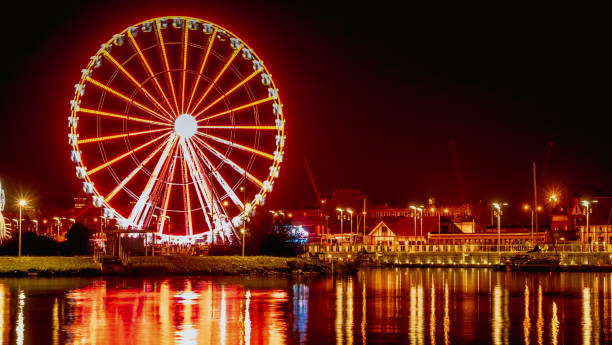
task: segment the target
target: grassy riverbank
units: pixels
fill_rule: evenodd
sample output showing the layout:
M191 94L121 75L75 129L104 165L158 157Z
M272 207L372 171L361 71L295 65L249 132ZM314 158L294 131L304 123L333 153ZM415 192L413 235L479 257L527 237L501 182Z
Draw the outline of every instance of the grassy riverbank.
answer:
M72 257L56 256L24 256L20 257L8 256L2 256L0 259L0 276L23 276L31 274L44 275L80 276L91 275L100 275L102 272L100 265L94 263L91 257L87 256L76 256Z
M327 266L311 264L302 259L264 256L249 256L245 257L237 256L158 256L154 257L131 257L125 270L131 275L238 275L249 274L260 275L310 274L317 274L324 273L328 270Z
M299 258L291 258L260 256L158 256L152 257L130 257L127 265L119 267L117 271L111 274L128 276L185 275L280 275L303 274L327 274L331 272L331 266L325 263L315 263ZM91 257L62 257L56 256L34 257L16 257L6 256L0 258L0 276L18 276L33 275L56 276L78 276L101 275L105 274L100 264L96 264ZM335 265L334 270L336 274L350 274L355 272L354 266L346 265Z

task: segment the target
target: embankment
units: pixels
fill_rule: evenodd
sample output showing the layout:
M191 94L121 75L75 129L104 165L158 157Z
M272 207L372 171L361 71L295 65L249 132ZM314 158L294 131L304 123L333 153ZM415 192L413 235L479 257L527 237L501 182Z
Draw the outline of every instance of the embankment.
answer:
M324 262L315 262L297 258L290 258L259 256L157 256L149 257L130 257L128 263L113 271L112 275L141 276L180 275L262 275L327 274L331 273L331 266ZM101 264L95 263L91 257L7 257L0 257L0 276L24 276L29 275L52 276L80 276L103 275L107 272ZM357 269L351 264L339 265L335 264L334 274L353 274Z

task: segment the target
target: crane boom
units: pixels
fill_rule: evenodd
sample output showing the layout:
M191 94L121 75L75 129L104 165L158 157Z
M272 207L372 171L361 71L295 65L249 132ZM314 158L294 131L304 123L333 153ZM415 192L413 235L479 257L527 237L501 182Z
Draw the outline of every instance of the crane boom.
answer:
M318 189L316 185L312 174L307 160L304 154L301 155L303 160L308 174L314 191L317 198L317 201L320 205L321 203L321 198Z

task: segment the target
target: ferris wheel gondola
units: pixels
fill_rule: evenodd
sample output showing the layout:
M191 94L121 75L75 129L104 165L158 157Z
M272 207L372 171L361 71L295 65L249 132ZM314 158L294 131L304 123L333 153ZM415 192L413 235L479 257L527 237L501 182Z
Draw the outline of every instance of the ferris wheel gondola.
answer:
M237 230L258 204L263 204L278 175L283 158L285 142L285 120L278 90L267 68L252 48L230 31L208 21L189 17L161 17L144 21L123 30L104 43L81 72L70 107L68 142L71 146L70 158L76 165L75 175L83 181L83 191L91 196L94 206L102 208L102 214L109 219L115 219L119 227L140 230L154 228L163 240L177 242L204 239L210 243L240 241Z
M5 206L6 202L6 198L5 193L2 186L2 182L0 180L0 240L1 240L7 236L6 225L4 220L4 216L2 215L2 211L4 211Z

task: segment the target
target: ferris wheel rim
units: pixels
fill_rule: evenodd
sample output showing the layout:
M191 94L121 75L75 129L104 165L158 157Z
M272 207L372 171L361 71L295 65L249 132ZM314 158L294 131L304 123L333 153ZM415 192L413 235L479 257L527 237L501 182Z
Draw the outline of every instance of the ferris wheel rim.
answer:
M217 117L226 115L230 112L232 117L236 111L252 107L256 110L256 105L269 101L282 106L277 88L266 67L254 50L236 35L230 31L223 27L208 21L192 17L176 16L167 16L149 19L128 27L121 31L119 35L127 33L131 40L134 40L130 30L136 27L140 27L145 23L149 23L154 22L158 32L162 29L158 26L159 20L173 20L178 18L183 20L183 29L186 37L191 29L187 27L188 21L193 20L200 24L207 23L214 26L213 33L207 41L207 56L210 51L212 46L215 41L216 33L220 31L225 31L229 37L238 39L240 43L240 47L234 50L233 54L215 80L209 83L209 87L202 97L198 101L195 106L191 107L193 96L196 92L198 83L196 82L186 108L182 105L181 110L187 110L186 114L191 112L196 113L192 116L196 119L219 102L226 99L227 92L215 100L212 104L209 102L205 109L195 112L211 90L216 86L216 82L238 54L244 48L248 49L253 55L253 60L259 61L261 65L260 68L254 71L236 87L231 90L233 90L245 84L251 79L258 75L265 73L270 78L269 82L271 86L275 91L275 97L268 100L262 101L256 104L243 107L231 108L227 111L210 115L196 121L208 123L211 120ZM280 167L280 163L284 149L284 115L281 110L279 114L275 114L277 118L277 126L267 126L262 129L275 129L282 139L280 146L277 141L275 154L274 156L255 149L250 150L251 152L273 160L272 166L270 168L270 173L266 178L264 182L271 183L275 178L273 171L277 174ZM92 67L99 57L104 56L113 62L112 57L106 48L113 43L117 36L115 35L111 39L104 44L92 58L84 72L75 92L75 97L73 100L77 107L71 111L71 118L79 118L75 115L80 112L87 112L88 110L82 111L78 107L80 98L79 93L87 82L93 83L99 87L100 83L89 77ZM257 181L256 185L262 185L260 189L252 203L244 206L244 211L238 215L244 217L249 214L250 209L253 209L257 199L262 199L269 191L266 190L266 184L260 181L248 173L248 170L244 169L245 180ZM172 126L173 114L175 119L179 116L178 107L175 103L176 109L172 109L172 104L167 100L171 110L166 112L163 111L157 123L160 125ZM231 142L224 141L223 139L207 133L202 134L198 132L194 137L194 141L203 141L198 136L213 140L227 145L229 149L235 148L245 150L250 148ZM166 69L151 76L150 79L155 80L158 75L170 75L174 70L183 73L181 92L185 93L185 74L194 72L185 68L186 64L184 63L183 68L177 69ZM77 173L80 167L84 173L82 179L93 187L93 181L89 175L101 170L86 170L83 160L79 160L77 164ZM159 132L165 131L164 135L156 139L162 139L166 136L168 136L160 147L164 145L170 145L170 142L176 140L171 128L165 128L154 131ZM242 128L236 125L227 126L202 125L204 126L197 126L207 129L242 129L254 129L255 126L245 126ZM97 196L101 201L98 206L112 209L110 204L102 194L98 191L96 187L93 188L94 201ZM236 169L237 164L233 163L227 156L226 159L220 159L219 165L227 164ZM79 144L85 144L85 141L76 141L72 146L74 151L79 152ZM209 149L212 147L205 145L200 145L203 147L197 150L208 149L211 153L219 158L218 154ZM70 127L72 135L77 136L78 134L76 125ZM196 80L200 80L202 76L202 70L205 68L203 63L201 69ZM125 219L125 217L113 209L116 217ZM182 43L186 52L190 42L186 41ZM251 166L254 158L251 154L247 168ZM182 149L187 153L189 149L184 142ZM155 132L149 131L145 131L136 134L150 134ZM221 197L225 199L229 198L229 191ZM146 111L152 115L160 115L160 114L153 111ZM126 107L131 107L135 102L127 102ZM181 102L185 103L185 97L181 96ZM160 46L163 51L164 47L163 41ZM130 152L130 156L135 157L134 152ZM278 118L281 122L281 126L278 125ZM159 106L159 111L164 107ZM195 180L190 183L196 184ZM232 190L236 189L237 183ZM174 236L184 236L182 235L171 235ZM187 55L183 55L185 60ZM146 83L142 81L142 86ZM104 164L109 163L106 160ZM140 87L139 91L144 88ZM124 122L128 121L127 117ZM111 90L103 90L106 92ZM281 159L277 159L279 155ZM172 89L173 93L176 90ZM174 102L177 102L175 97Z

